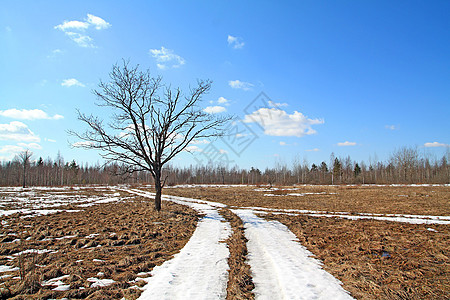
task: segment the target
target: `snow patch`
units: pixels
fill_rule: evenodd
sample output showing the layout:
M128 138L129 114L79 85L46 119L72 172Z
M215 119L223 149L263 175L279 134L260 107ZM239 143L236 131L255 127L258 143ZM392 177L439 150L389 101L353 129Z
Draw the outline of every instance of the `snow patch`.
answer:
M91 277L87 279L88 282L92 282L91 286L90 286L91 288L100 287L105 287L110 285L114 283L115 283L115 281L111 279L100 279L93 277Z
M70 285L61 284L63 285L59 285L53 289L51 290L56 291L66 291L70 290Z
M94 234L91 234L85 237L85 238L92 239L90 238L95 238L95 237L100 235L96 233L92 233Z
M63 275L63 276L47 280L42 283L43 286L57 286L52 290L59 291L65 291L69 289L70 289L70 285L66 285L62 280L66 279L70 277L69 275Z
M13 254L15 256L19 256L23 254L33 253L36 254L51 253L53 254L58 252L58 251L46 249L41 249L43 250L37 249L29 249Z
M0 273L6 272L10 272L17 271L20 269L17 267L13 267L5 265L0 265Z

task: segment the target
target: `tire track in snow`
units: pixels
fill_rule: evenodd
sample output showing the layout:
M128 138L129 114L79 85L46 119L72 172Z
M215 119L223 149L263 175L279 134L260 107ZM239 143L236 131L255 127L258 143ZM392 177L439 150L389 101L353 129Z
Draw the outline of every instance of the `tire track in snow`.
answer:
M255 287L253 291L257 299L354 299L341 287L341 282L321 268L321 263L310 256L314 255L300 244L294 234L284 225L276 221L267 221L256 216L252 210L234 209L232 211L243 220L247 241L249 263Z
M229 251L225 242L231 232L231 226L219 213L216 208L223 205L205 201L164 195L162 199L189 206L206 215L200 220L194 233L183 249L170 260L154 268L151 273L152 276L144 279L147 283L144 287L144 291L138 299L144 300L153 299L225 299L228 279L228 263ZM126 190L127 192L146 197L154 197L154 194L137 190Z

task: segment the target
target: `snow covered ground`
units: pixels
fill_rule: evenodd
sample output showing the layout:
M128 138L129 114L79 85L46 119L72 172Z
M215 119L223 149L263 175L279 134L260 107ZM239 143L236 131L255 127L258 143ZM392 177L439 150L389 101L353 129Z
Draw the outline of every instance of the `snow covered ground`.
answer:
M93 189L93 187L33 187L24 189L20 187L0 187L0 216L7 216L15 214L19 214L23 217L31 217L44 215L61 212L78 212L78 210L57 209L58 207L68 205L75 205L82 208L104 203L122 201L125 197L120 197L120 193L116 192L115 187L99 186L95 188L95 192L105 194L101 196L89 196L89 193L78 192L76 191L83 190Z

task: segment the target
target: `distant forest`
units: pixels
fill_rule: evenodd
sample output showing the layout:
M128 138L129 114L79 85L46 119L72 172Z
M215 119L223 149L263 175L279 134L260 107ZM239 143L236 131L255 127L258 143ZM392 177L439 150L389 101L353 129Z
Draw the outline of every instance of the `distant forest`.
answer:
M182 168L169 166L164 169L163 174L167 186L179 184L258 184L281 185L308 184L400 184L423 183L446 184L450 183L449 150L440 158L431 159L414 148L404 147L394 152L387 161L356 162L349 157L335 157L331 153L329 162L312 163L297 161L289 164L281 163L276 163L274 167L261 170L257 168L243 169L237 166L229 167L214 164L206 165L194 165ZM25 180L26 186L55 186L70 185L140 183L153 184L153 178L149 172L141 172L125 175L118 175L123 168L119 165L111 164L106 166L96 165L80 164L73 160L66 163L59 153L55 160L38 158L37 160L25 159L19 155L14 160L0 163L0 186L22 186Z

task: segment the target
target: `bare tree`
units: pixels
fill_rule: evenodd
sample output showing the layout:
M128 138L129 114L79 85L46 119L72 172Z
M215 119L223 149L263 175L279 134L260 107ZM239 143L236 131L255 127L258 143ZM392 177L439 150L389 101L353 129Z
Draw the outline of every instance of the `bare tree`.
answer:
M26 149L18 154L18 158L23 167L23 188L27 187L26 186L26 169L30 162L30 158L31 158L33 154L30 150Z
M391 157L391 161L393 161L397 167L399 174L399 178L401 182L403 177L403 182L408 183L412 183L416 181L415 174L417 171L419 163L419 155L418 151L416 147L403 147L393 153Z
M139 70L138 66L130 67L128 62L124 61L122 66L114 65L109 75L111 80L107 82L100 81L99 88L93 92L101 102L96 105L112 108L114 112L111 116L110 122L106 125L99 117L84 114L78 111L78 119L85 123L89 128L82 133L72 131L68 132L83 141L74 145L87 149L100 149L101 156L108 162L124 163L123 173L132 173L142 171L148 171L153 175L156 192L155 201L155 209L160 212L161 206L161 194L167 178L162 178L162 167L185 149L196 139L223 136L225 125L232 117L220 117L204 112L199 105L203 95L209 91L211 86L211 81L198 81L197 87L191 89L189 95L184 95L180 89L173 90L169 87L163 85L161 77L151 77L149 70L143 72Z

